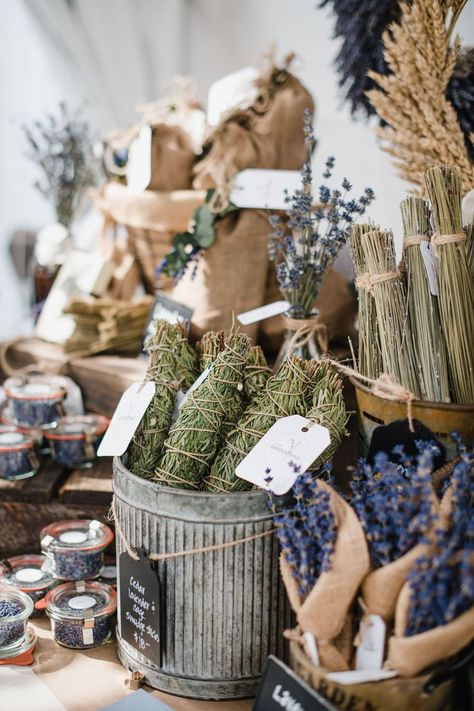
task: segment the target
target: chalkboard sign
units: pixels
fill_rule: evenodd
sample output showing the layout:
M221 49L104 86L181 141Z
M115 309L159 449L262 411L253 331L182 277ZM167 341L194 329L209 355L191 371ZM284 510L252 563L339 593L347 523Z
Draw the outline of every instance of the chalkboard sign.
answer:
M126 552L121 554L119 565L119 590L120 594L119 627L122 639L143 655L151 662L157 666L161 666L161 638L160 615L160 585L157 572L143 553L139 551L139 560L134 560Z
M158 319L164 320L172 324L185 321L190 322L193 314L193 310L184 304L175 300L163 293L159 293L151 310L150 316L145 335L145 341L149 336L153 334L153 322Z
M434 433L430 431L427 427L417 420L413 420L414 433L410 431L408 419L394 421L388 424L377 427L373 432L371 441L367 457L368 462L373 465L375 456L379 452L383 451L388 455L390 460L396 464L401 464L402 460L400 456L393 453L394 446L402 445L404 454L412 457L417 456L419 452L417 443L422 442L436 443L440 453L434 457L433 464L433 469L435 470L442 467L446 461L446 452L445 448L437 439Z
M269 656L267 663L257 695L253 711L280 711L284 709L295 711L337 711L337 709L301 679L287 666L275 657Z

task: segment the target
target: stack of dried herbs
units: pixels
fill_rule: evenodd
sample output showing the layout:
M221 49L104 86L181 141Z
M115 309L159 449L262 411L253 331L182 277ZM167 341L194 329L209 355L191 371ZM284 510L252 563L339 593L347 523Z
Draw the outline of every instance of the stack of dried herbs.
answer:
M431 203L435 230L434 243L439 260L438 290L441 321L446 343L451 387L454 402L462 404L474 403L474 288L466 251L466 236L463 231L461 205L461 179L459 171L455 167L444 165L431 168L425 174L425 180Z
M244 398L247 403L252 402L263 391L272 372L268 365L264 354L260 346L252 346L248 351L244 373L244 381L243 386Z
M429 204L421 198L408 197L400 204L404 228L404 260L407 276L407 297L408 313L414 348L419 368L420 387L422 399L440 402L449 402L449 389L446 347L441 328L438 300L431 292L422 255L423 242L430 243L429 226Z
M330 434L331 442L329 446L311 466L309 471L318 471L324 464L332 459L340 443L343 436L348 434L346 428L348 417L345 406L342 388L342 381L337 372L332 369L328 363L318 362L314 378L314 385L311 389L312 399L311 407L306 414L307 418L313 422L327 428Z
M224 348L217 356L208 375L202 384L190 394L180 409L177 420L171 427L164 445L164 453L155 470L155 481L168 486L192 489L198 489L220 444L220 432L223 425L233 418L241 396L240 392L246 356L250 343L248 337L235 331L231 331Z

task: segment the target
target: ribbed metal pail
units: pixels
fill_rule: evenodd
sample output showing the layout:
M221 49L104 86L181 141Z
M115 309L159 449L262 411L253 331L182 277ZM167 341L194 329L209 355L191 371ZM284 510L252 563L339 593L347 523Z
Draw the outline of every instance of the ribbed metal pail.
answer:
M123 664L133 671L141 671L146 682L157 689L183 696L206 699L228 699L254 696L268 654L285 657L283 631L291 625L291 612L279 571L279 551L275 533L228 548L158 562L164 624L162 634L162 667L154 666L120 637L120 613L117 631L119 655ZM168 553L208 546L248 537L273 528L265 492L218 494L186 491L164 487L134 476L117 457L114 462L115 512L128 543L134 549L142 548L148 553ZM124 542L117 535L117 559L124 550Z

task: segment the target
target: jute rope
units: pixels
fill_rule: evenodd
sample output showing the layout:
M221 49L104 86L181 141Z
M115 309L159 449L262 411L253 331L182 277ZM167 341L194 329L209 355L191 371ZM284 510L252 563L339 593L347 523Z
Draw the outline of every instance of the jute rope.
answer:
M319 320L319 316L315 316L307 319L299 319L283 316L284 325L286 330L295 332L288 343L288 355L292 355L297 349L307 344L311 339L314 336L323 354L327 353L328 349L328 338L326 325Z
M455 233L457 234L435 235L433 236L432 240L435 246L444 244L457 243L461 243L466 241L466 235L463 233Z
M233 547L271 535L277 531L276 527L269 530L224 543L167 553L156 554L152 553L148 554L147 558L152 561L164 561L192 555L222 550ZM138 554L132 549L127 541L118 519L115 504L115 495L112 502L109 520L114 520L116 532L122 541L128 554L135 560L139 560Z
M358 277L357 278L355 283L358 288L363 288L370 292L375 284L381 283L397 279L401 276L400 271L396 270L379 274L372 275L367 272Z
M430 242L430 236L422 234L416 234L418 235L413 235L405 237L403 244L405 248L407 247L419 245L423 242Z

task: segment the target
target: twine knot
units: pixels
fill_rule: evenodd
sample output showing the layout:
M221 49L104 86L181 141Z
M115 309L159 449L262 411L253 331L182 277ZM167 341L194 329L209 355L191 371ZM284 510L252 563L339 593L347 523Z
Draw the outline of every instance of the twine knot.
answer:
M323 354L327 353L328 349L328 337L326 325L320 321L319 315L304 319L300 319L283 316L284 323L286 330L294 332L288 343L288 356L292 355L297 349L305 345L314 337L320 349Z

